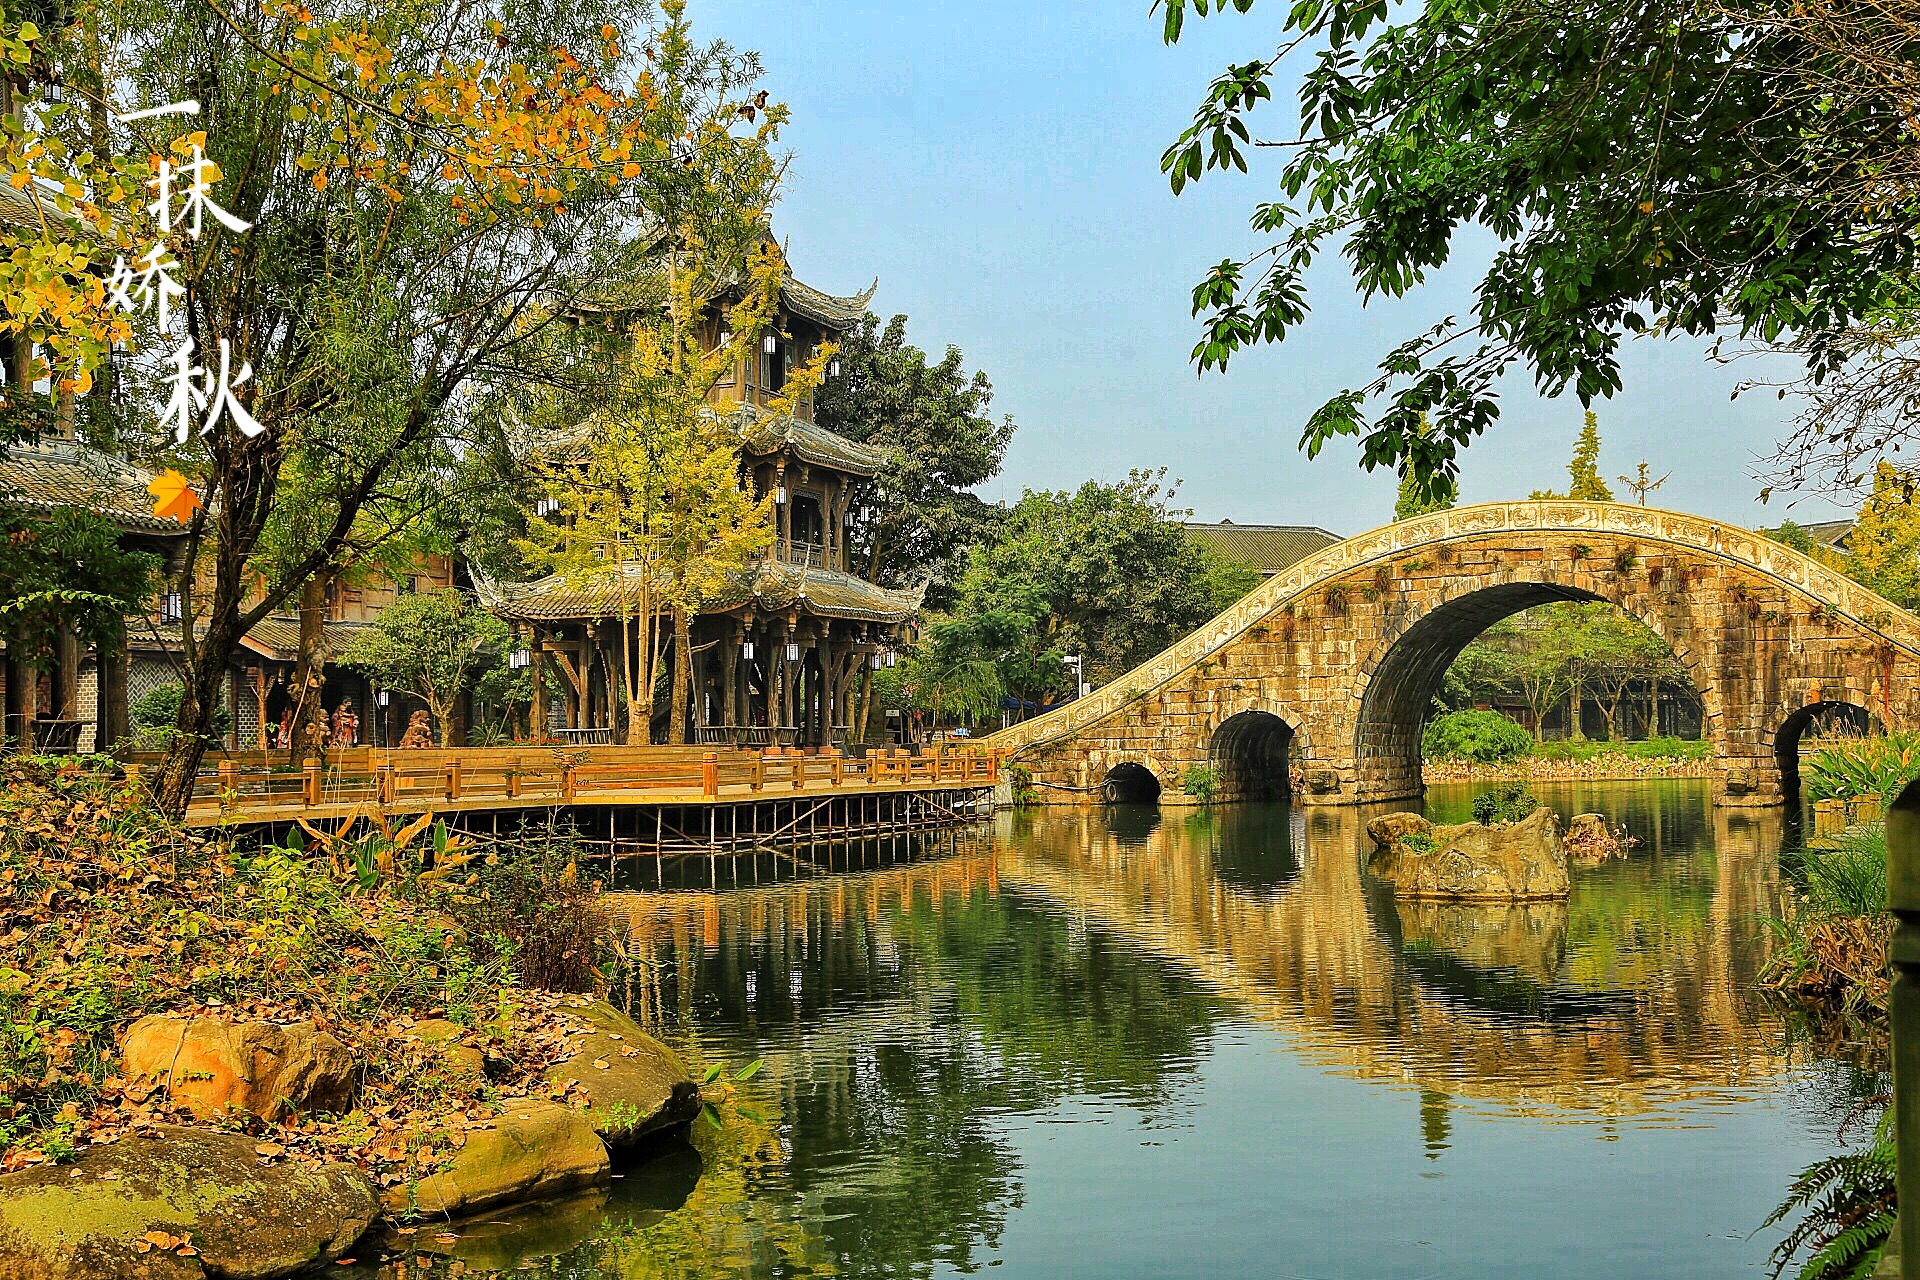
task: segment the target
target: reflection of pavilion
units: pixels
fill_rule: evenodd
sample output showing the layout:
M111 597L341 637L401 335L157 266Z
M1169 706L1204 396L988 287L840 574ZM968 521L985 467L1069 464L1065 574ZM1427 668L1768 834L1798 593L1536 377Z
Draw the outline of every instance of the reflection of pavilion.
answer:
M1032 892L1183 966L1263 1019L1293 1034L1308 1055L1346 1072L1526 1110L1538 1106L1610 1114L1647 1112L1669 1102L1749 1087L1781 1069L1780 1027L1751 992L1768 937L1763 921L1775 893L1778 814L1714 812L1714 884L1700 887L1698 909L1633 920L1638 903L1601 901L1577 879L1573 903L1521 908L1398 904L1360 873L1367 811L1319 809L1307 814L1306 847L1283 855L1300 876L1276 893L1234 885L1218 870L1255 860L1244 844L1275 848L1274 831L1244 825L1287 810L1219 811L1199 822L1163 824L1149 849L1127 848L1088 813L1053 810L1034 820L1032 836L1002 845L1001 882L1013 892ZM1623 959L1614 970L1566 977L1570 914L1582 929L1608 923L1626 932L1664 932L1660 945L1646 949L1670 960L1652 974Z

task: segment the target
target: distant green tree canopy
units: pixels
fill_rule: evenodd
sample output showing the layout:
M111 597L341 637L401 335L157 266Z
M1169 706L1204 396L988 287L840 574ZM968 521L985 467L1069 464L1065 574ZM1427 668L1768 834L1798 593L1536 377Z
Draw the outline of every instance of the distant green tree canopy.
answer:
M1613 492L1602 477L1598 463L1600 440L1595 412L1588 410L1581 430L1576 439L1575 448L1567 468L1571 483L1566 493L1557 493L1551 490L1536 490L1529 495L1534 499L1568 499L1582 501L1611 502L1615 500Z
M125 617L140 610L152 588L160 558L122 547L120 529L100 515L80 507L61 507L47 514L0 509L0 641L31 664L51 656L59 636L70 635L113 652L125 643Z
M1260 143L1281 157L1277 189L1252 209L1255 246L1221 260L1192 291L1202 330L1192 354L1201 371L1223 367L1236 352L1293 335L1309 316L1309 276L1322 257L1337 251L1364 297L1412 294L1484 230L1497 242L1468 314L1448 317L1383 354L1372 382L1336 393L1307 419L1301 443L1311 456L1337 436L1358 436L1365 468L1408 466L1429 497L1451 485L1462 449L1497 418L1500 379L1519 365L1546 396L1572 391L1585 405L1619 390L1621 343L1640 333L1728 334L1770 343L1792 338L1816 380L1846 365L1860 332L1905 291L1920 263L1920 162L1912 145L1913 37L1874 13L1832 6L1603 0L1552 6L1505 0L1407 6L1231 1L1235 11L1269 14L1256 37L1261 50L1223 70L1161 164L1176 194L1211 170L1245 170ZM1256 136L1282 66L1303 69L1296 126ZM1154 0L1169 44L1180 39L1186 18L1225 11L1225 0Z
M992 386L984 372L966 373L963 353L951 344L937 363L905 339L907 316L895 315L883 327L871 313L839 342L840 373L826 381L815 394L815 420L829 430L885 451L888 461L876 479L876 495L850 527L850 544L866 578L897 587L934 574L936 586L929 599L937 606L947 603L954 563L965 548L989 536L999 511L971 491L997 474L1015 427L1012 418L991 416Z
M1461 710L1496 700L1516 699L1526 704L1536 729L1555 707L1597 700L1606 711L1611 738L1626 738L1654 726L1634 723L1627 697L1637 687L1653 687L1657 697L1699 698L1685 669L1665 641L1645 625L1608 603L1597 602L1542 605L1497 622L1465 647L1444 678L1438 701L1444 709ZM1578 717L1569 728L1579 737Z
M903 678L911 704L963 719L982 719L1004 696L1039 704L1072 692L1074 679L1064 660L1071 654L1083 656L1086 679L1097 687L1159 652L1246 594L1259 580L1255 570L1226 558L1189 536L1180 521L1191 513L1170 507L1176 488L1161 471L1134 471L1119 485L1089 481L1073 492L1029 491L1006 513L994 538L969 552L950 614L930 622Z

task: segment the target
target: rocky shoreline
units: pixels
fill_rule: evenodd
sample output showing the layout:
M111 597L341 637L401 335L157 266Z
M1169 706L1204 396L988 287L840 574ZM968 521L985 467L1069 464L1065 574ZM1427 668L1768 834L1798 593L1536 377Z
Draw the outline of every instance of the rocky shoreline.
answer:
M605 1001L568 996L562 1000L567 1049L547 1070L545 1095L512 1097L471 1109L460 1126L428 1133L396 1126L390 1144L405 1155L405 1174L385 1173L240 1131L256 1116L296 1121L311 1108L351 1109L357 1065L350 1047L309 1023L230 1022L208 1017L148 1016L130 1028L123 1046L124 1069L185 1106L201 1123L143 1125L112 1141L96 1142L70 1163L48 1163L0 1176L0 1280L200 1280L271 1280L352 1258L356 1249L376 1244L381 1227L429 1220L453 1223L464 1215L538 1201L607 1182L615 1165L692 1120L701 1108L701 1091L674 1053ZM449 1022L419 1028L452 1072L484 1077L486 1058ZM348 1112L378 1129L387 1117Z

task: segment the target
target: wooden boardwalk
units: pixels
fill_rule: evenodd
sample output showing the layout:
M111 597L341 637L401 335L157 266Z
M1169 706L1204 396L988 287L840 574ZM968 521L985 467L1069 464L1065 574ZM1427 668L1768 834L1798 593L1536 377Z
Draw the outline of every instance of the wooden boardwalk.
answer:
M671 827L680 847L764 841L811 824L838 833L893 830L954 820L1001 780L1002 755L980 748L948 748L914 756L892 750L857 759L839 753L688 748L520 746L442 750L354 749L324 760L309 757L297 767L255 756L223 759L203 774L188 812L189 827L244 828L349 820L373 814L501 815L560 809L649 809L657 848Z

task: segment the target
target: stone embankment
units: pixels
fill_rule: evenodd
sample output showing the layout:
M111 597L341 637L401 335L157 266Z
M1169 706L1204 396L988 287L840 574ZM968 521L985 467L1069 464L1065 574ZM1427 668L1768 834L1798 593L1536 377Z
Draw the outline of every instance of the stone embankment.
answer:
M1711 764L1709 760L1674 757L1640 757L1623 754L1601 754L1585 760L1526 756L1499 764L1486 765L1456 760L1430 760L1423 762L1423 779L1428 785L1451 782L1496 782L1511 781L1536 782L1617 781L1674 778L1703 778L1711 776Z
M355 1163L296 1160L281 1145L219 1130L156 1124L87 1151L71 1164L48 1164L0 1177L0 1280L272 1280L347 1258L383 1215L442 1219L543 1198L606 1181L616 1158L630 1156L643 1140L685 1126L700 1111L700 1090L675 1054L610 1005L584 999L566 1009L574 1025L567 1053L546 1073L553 1098L511 1098L493 1118L468 1126L461 1142L437 1153L425 1135L416 1175L382 1189ZM351 1110L357 1069L350 1047L309 1023L226 1022L210 1017L154 1016L131 1026L121 1047L125 1072L161 1086L176 1104L206 1122ZM459 1024L427 1022L413 1028L422 1039L443 1044L450 1072L484 1074L484 1055L462 1042Z

